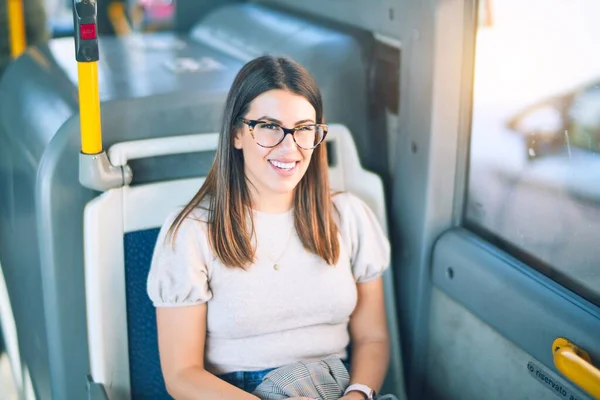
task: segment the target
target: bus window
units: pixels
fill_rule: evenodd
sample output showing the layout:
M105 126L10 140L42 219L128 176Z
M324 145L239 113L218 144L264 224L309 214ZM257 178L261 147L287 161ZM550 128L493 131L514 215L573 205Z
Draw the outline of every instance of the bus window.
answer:
M558 0L505 0L493 2L494 24L481 24L477 32L470 160L466 210L466 225L553 279L595 303L600 305L600 246L600 66L600 56L596 49L600 31L596 16L600 14L600 2L593 0L566 2Z

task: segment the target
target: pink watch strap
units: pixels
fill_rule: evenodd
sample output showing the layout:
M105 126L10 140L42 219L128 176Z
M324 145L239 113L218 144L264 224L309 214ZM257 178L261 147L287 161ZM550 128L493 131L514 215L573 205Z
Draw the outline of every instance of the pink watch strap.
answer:
M352 391L357 391L365 394L366 395L368 400L370 400L374 398L374 394L375 392L369 386L357 383L351 385L345 390L344 395L345 395Z

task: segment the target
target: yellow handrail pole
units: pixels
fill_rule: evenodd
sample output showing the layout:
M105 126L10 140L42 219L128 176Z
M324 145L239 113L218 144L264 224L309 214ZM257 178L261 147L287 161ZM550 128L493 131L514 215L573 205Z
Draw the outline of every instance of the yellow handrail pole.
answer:
M85 154L96 154L102 152L102 143L100 106L98 82L98 61L90 62L78 62L79 101L80 107L81 143L81 151Z
M96 17L97 13L95 0L73 0L73 9L75 25L75 36L76 56L78 67L79 99L81 135L81 153L86 154L97 154L102 152L101 120L98 75L98 64L99 56Z
M26 38L23 5L23 0L8 0L7 5L8 18L11 54L13 58L16 58L24 52L26 47Z
M574 344L563 338L557 338L553 343L553 355L556 368L565 376L579 387L589 394L595 399L600 399L600 370L591 364L591 359L587 353Z

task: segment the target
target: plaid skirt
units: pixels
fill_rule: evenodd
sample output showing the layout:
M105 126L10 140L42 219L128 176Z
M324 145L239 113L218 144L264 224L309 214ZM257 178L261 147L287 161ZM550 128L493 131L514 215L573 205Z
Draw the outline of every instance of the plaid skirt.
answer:
M277 368L272 368L256 371L238 371L220 375L218 377L230 384L250 393L254 392L257 387L268 373L276 369ZM350 371L350 362L343 360L342 361L348 371Z
M266 375L275 370L275 368L268 369L255 371L240 371L219 375L219 378L249 393L255 392L258 386L263 382ZM376 397L377 400L398 400L396 396L390 394L386 395L381 395ZM347 371L341 371L345 373L350 371L350 363L342 359L343 366L338 364L341 368L345 367ZM262 398L261 395L266 395L265 399L270 397L268 393L261 393L260 397ZM331 396L325 395L326 399ZM330 367L333 366L336 364L330 364ZM301 379L299 379L297 383L300 383ZM281 397L272 397L276 399ZM286 378L284 374L283 378Z

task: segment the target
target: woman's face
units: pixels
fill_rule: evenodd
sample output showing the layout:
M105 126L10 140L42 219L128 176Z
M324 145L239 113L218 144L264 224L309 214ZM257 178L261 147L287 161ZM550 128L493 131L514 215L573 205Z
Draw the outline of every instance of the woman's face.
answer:
M257 195L262 199L285 196L292 200L294 190L308 168L313 151L299 148L295 143L291 135L285 135L285 139L274 148L265 148L258 145L252 136L248 126L244 124L242 129L238 132L234 139L234 146L243 152L245 174L252 184L251 191L255 190ZM250 105L249 112L243 117L248 120L258 120L272 122L286 128L292 128L300 125L316 123L316 111L306 98L284 90L275 89L265 92L253 100Z

